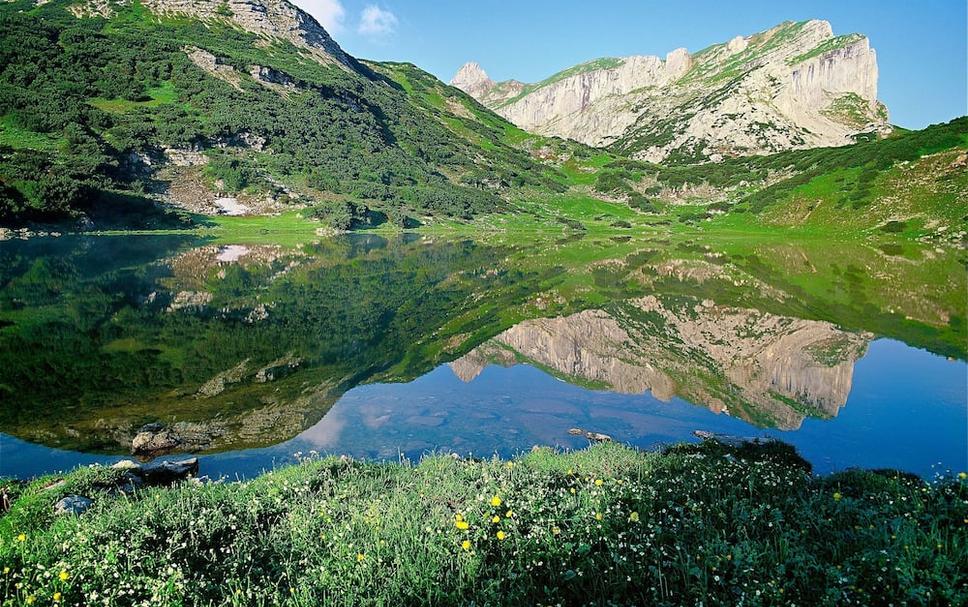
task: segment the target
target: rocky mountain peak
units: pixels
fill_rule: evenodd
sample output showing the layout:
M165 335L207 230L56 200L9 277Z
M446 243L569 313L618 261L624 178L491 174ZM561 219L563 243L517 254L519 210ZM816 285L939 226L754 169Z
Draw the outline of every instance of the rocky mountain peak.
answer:
M450 84L463 90L474 97L479 97L494 87L495 83L489 78L487 74L477 62L467 62L460 68L450 82Z
M877 58L866 37L859 34L834 35L830 22L822 20L783 23L760 33L738 36L695 53L677 47L663 59L649 55L599 59L568 68L536 84L491 81L476 64L466 64L451 82L522 128L541 134L569 138L598 147L609 147L645 160L695 162L720 159L725 156L772 152L789 149L851 144L858 133L889 132L886 108L877 101Z

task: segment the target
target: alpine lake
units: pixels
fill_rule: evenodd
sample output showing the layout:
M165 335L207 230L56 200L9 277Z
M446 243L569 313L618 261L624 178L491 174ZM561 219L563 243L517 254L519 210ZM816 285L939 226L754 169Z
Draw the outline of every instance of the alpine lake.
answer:
M819 474L854 467L899 469L925 477L968 468L968 375L966 371L966 280L964 251L918 245L770 236L735 238L665 234L614 235L565 234L518 237L497 233L478 239L411 233L360 234L282 244L224 241L198 235L65 236L0 242L0 475L25 478L97 462L107 464L132 456L132 440L146 427L154 442L142 458L196 453L204 476L249 477L312 453L392 460L435 452L509 456L542 444L568 449L589 445L577 428L645 449L696 438L697 430L742 437L774 437L794 445Z

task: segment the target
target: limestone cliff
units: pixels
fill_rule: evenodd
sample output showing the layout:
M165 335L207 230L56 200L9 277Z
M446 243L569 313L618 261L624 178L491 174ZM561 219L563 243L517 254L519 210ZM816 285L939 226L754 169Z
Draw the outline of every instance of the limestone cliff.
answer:
M719 306L710 301L668 305L651 295L625 304L613 312L591 310L559 318L528 320L507 330L451 364L454 371L463 381L472 381L488 363L509 365L528 360L578 383L605 386L616 392L635 394L650 391L658 400L667 401L675 396L760 424L789 430L799 427L806 416L833 417L846 402L851 388L853 365L865 350L870 335L843 332L829 323L776 316L754 310Z
M702 161L730 155L773 152L786 149L843 145L853 142L858 133L889 131L886 108L877 101L877 61L866 37L858 34L835 36L828 22L815 20L797 23L787 22L755 35L736 37L693 54L680 47L664 57L642 56L600 59L569 68L538 83L493 82L477 64L466 64L451 82L520 127L542 134L571 138L593 146L607 146L645 160Z

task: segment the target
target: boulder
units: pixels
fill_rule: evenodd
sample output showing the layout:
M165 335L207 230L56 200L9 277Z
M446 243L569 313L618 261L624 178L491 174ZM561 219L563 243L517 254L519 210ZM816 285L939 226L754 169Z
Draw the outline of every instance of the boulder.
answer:
M140 468L139 475L148 485L169 485L192 476L196 476L199 469L198 458L191 458L174 462L168 460L146 464Z
M94 504L93 500L87 497L78 495L68 495L57 502L54 507L55 514L60 515L79 515L84 513Z

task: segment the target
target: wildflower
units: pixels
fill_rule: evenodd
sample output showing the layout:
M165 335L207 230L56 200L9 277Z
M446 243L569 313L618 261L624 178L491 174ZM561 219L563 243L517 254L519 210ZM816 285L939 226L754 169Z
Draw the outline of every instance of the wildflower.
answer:
M17 537L17 541L21 542L25 542L26 540L26 536L24 533L20 533Z
M568 476L569 475L573 475L574 473L573 469L571 468L570 467L567 471Z
M32 604L36 601L36 597L34 595L30 595L26 597L26 604L30 605Z
M639 522L640 518L638 512L634 511L630 513L629 517L629 521L634 522Z
M3 572L6 576L7 573L8 575L10 571L10 567L4 567Z
M356 557L357 562L362 562L366 559L365 554L361 553L358 553Z
M491 520L491 522L495 524L499 523L501 519L500 516L496 515L494 515Z
M513 462L507 462L506 467L509 469L513 468L514 464Z
M58 575L59 579L63 582L65 582L69 579L70 575L66 570L62 570Z
M603 520L603 516L601 512L596 512L595 515L595 519L599 521Z
M575 488L573 487L569 489L570 493L575 494L576 492Z
M552 531L553 535L559 535L561 532L560 528L556 526L554 526L553 528L552 526Z
M495 495L491 498L490 502L491 506L495 507L499 507L502 503L502 501L500 497L496 495Z
M512 518L513 516L513 512L512 510L508 510L505 514L505 517L508 518Z
M595 479L594 484L597 486L602 486L603 484L603 480L601 479Z
M833 496L833 500L838 501L842 499L842 494L839 492L834 492Z
M467 521L461 520L456 520L455 525L458 529L462 530L466 530L469 528L469 524Z
M507 537L506 533L502 530L496 533L496 536L498 540L503 541Z
M959 479L963 480L968 479L968 472L965 472L963 471L958 474Z
M55 592L52 597L54 602L60 602L62 595L60 592Z
M469 551L471 547L471 543L469 540L465 540L461 543L461 547L466 551Z

